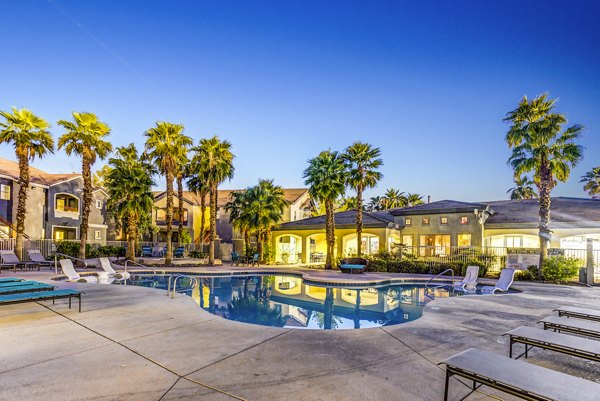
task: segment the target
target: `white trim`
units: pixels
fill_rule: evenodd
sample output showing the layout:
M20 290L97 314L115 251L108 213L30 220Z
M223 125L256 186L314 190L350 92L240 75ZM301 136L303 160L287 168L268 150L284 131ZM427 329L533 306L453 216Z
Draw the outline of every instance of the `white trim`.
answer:
M102 188L97 188L93 190L92 193L99 192L99 191L103 193L108 197L110 197L110 195Z
M0 178L3 178L8 179L14 182L18 185L18 178L0 173ZM40 187L42 188L47 189L50 188L46 185L35 183L31 182L31 178L28 185L33 186Z
M49 184L49 186L53 186L67 182L77 179L83 178L82 177L81 175L77 175L77 176L61 181L51 184ZM53 174L47 173L48 175L52 175Z
M56 218L66 218L79 219L81 212L81 206L82 200L77 196L70 193L62 192L58 193L55 193L53 202L52 209ZM75 212L61 211L56 209L56 205L57 195L66 195L70 197L74 198L78 200L78 211L76 212L77 216L75 218Z
M108 226L103 224L88 224L88 227L91 228L108 228Z

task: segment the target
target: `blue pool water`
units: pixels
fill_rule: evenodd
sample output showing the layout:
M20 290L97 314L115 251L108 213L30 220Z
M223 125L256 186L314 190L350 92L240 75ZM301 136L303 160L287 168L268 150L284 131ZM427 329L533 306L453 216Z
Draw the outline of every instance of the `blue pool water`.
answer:
M277 276L222 276L216 277L196 276L197 283L188 277L182 277L178 279L177 289L191 297L202 308L210 313L227 319L262 325L291 328L333 330L388 326L412 321L421 317L425 304L435 298L446 297L457 295L446 287L431 289L426 289L424 285L416 284L390 285L378 287L330 287L304 283L300 277L276 275ZM167 289L169 275L152 275L134 274L125 284Z

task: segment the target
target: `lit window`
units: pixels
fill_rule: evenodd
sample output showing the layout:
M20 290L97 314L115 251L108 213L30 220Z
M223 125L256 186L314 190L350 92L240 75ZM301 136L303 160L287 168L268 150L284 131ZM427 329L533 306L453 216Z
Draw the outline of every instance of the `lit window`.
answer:
M5 185L3 184L1 185L0 186L0 199L5 200L10 200L11 198L11 188L9 185Z
M469 222L469 217L467 216L461 216L460 219L460 224L465 225L463 224L468 224Z
M414 239L413 240L413 235L403 235L402 238L402 244L407 247L412 247Z
M96 208L101 209L102 207L102 200L96 200Z
M519 248L523 246L522 236L512 236L507 235L505 238L506 243L506 247L511 248Z
M101 231L97 230L96 229L94 237L96 240L100 240L101 238Z
M446 217L441 217L440 220L440 224L443 225L447 225L448 223L448 218Z
M422 219L422 225L429 225L430 223L430 219L427 217L423 218Z
M458 234L457 241L459 247L470 247L471 245L471 234Z
M412 223L412 219L410 218L405 218L405 226L410 226Z

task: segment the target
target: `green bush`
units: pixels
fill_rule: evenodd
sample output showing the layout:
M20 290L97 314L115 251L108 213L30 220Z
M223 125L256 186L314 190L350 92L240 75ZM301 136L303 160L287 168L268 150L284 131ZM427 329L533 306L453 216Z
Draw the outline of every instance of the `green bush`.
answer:
M538 267L534 265L527 267L527 270L517 270L514 278L520 281L530 281L537 280L538 271Z
M105 246L96 247L96 246L90 244L86 244L86 258L90 259L100 257L121 256L125 255L125 247ZM70 256L75 258L79 258L79 253L80 241L62 241L57 243L56 252Z
M206 253L199 251L194 250L189 253L189 255L191 258L195 258L202 259L206 257Z
M582 264L580 260L568 258L561 256L556 256L552 257L549 257L544 260L542 268L542 273L544 280L555 282L567 282L578 276L578 271Z
M118 257L125 256L125 247L121 247L106 245L108 246L101 246L97 248L98 256L101 257Z
M487 267L479 260L475 259L459 261L453 260L446 262L428 262L421 260L400 258L399 255L390 253L385 251L379 253L370 257L367 271L372 272L402 273L423 274L438 274L449 268L453 270L455 275L463 277L466 272L467 267L471 265L475 265L480 267L479 275L483 276L487 275Z

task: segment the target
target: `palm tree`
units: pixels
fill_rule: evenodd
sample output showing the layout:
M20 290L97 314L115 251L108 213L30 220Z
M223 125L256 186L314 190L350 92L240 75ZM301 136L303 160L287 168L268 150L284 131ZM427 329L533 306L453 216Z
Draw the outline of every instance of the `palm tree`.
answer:
M188 164L189 162L187 153L188 153L189 146L185 146L185 151L183 151L179 154L180 158L178 162L176 177L177 188L178 206L178 232L179 242L182 242L182 235L184 231L184 196L183 181L188 171Z
M250 232L251 227L247 211L249 210L248 191L235 191L231 193L231 200L226 204L225 209L230 214L229 221L235 229L238 229L243 234L244 242L244 251L247 256L249 256Z
M383 210L389 209L398 208L407 206L407 199L403 192L393 188L389 188L386 192L381 201L381 205Z
M382 206L382 197L380 196L374 196L376 197L371 197L369 202L367 206L367 210L371 212L381 210Z
M321 202L325 204L326 214L326 234L327 244L326 269L332 269L335 243L334 201L344 195L346 184L347 176L345 163L338 152L328 150L322 152L317 156L308 161L309 167L304 171L305 185L309 186L309 193L317 202Z
M209 193L210 188L205 178L200 175L196 170L194 165L189 162L188 167L186 174L188 178L187 183L188 189L196 194L200 199L201 215L200 228L200 232L199 236L202 246L204 245L205 233L205 224L206 202L206 198Z
M225 140L221 141L216 135L212 138L208 139L201 139L199 145L191 149L195 152L192 160L192 164L196 165L197 171L206 181L210 189L210 200L209 204L210 214L210 228L209 239L210 243L209 252L209 265L214 264L216 231L216 222L218 203L218 185L224 181L233 177L234 171L233 162L234 156L231 151L231 143Z
M134 144L116 149L116 156L108 160L110 168L105 175L105 184L110 196L108 203L108 210L125 229L127 236L128 245L126 258L135 262L135 250L136 242L140 235L140 227L146 217L151 215L154 204L154 198L151 187L155 184L151 176L155 173L154 169L144 158L140 158Z
M54 153L54 142L52 137L48 130L50 126L45 120L37 116L30 111L24 108L20 109L12 108L12 112L0 111L0 115L6 120L0 123L0 143L12 144L19 164L19 189L17 206L16 225L16 232L15 253L22 258L27 202L27 193L30 178L29 171L29 162L34 160L36 156L41 158L48 153Z
M357 197L350 196L352 197L343 197L334 203L336 203L335 211L341 211L354 210L356 209L358 204Z
M516 186L508 190L507 193L510 193L510 199L514 200L523 199L534 199L539 198L533 187L534 183L528 176L524 175L523 176L514 178L514 181Z
M575 166L582 157L582 147L574 142L579 137L583 128L581 125L573 125L563 130L563 126L568 122L564 114L553 112L556 100L548 100L546 93L530 101L525 96L514 111L508 112L504 121L512 124L506 135L506 141L512 153L508 161L514 171L514 177L517 178L528 172L533 172L533 180L538 188L539 202L540 268L546 256L551 234L549 227L550 219L551 191L556 184L556 180L564 182L568 179L571 168Z
M357 256L361 258L362 250L362 228L363 224L362 220L363 212L363 190L370 188L374 188L383 176L379 169L383 164L381 157L381 150L366 143L354 142L351 146L347 147L342 155L342 159L346 162L348 170L348 183L356 192L356 220L357 246Z
M272 227L277 225L282 220L284 209L289 203L286 199L283 190L281 186L274 185L273 180L259 180L258 184L248 189L244 196L247 209L242 210L243 220L246 220L251 228L256 231L257 243L257 249L260 261L264 260L264 243L268 238Z
M146 152L149 158L158 168L161 174L165 176L166 182L166 214L167 236L167 249L165 257L165 265L170 265L172 262L172 232L173 210L173 180L175 175L179 170L179 164L187 150L192 143L192 139L183 134L184 126L180 124L175 124L167 122L157 122L155 127L148 129L144 134L147 138L145 145Z
M600 195L600 166L593 168L583 176L581 178L580 182L585 183L583 189L588 192L591 197L595 196Z
M406 195L406 199L407 205L405 206L411 207L421 205L425 203L423 199L423 195L417 194L413 194L409 193Z
M81 219L80 232L80 241L79 258L83 260L86 256L86 246L89 222L89 216L92 200L92 196L93 186L92 181L91 168L98 158L105 159L112 150L112 144L104 139L110 134L110 127L106 124L98 120L96 114L85 112L80 113L72 112L74 122L59 119L58 124L67 130L58 140L58 149L64 148L68 156L74 154L82 157L83 199L83 211Z

